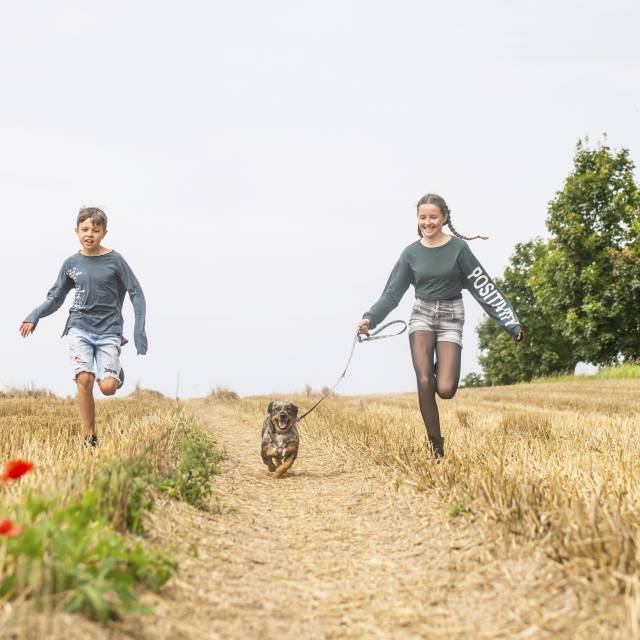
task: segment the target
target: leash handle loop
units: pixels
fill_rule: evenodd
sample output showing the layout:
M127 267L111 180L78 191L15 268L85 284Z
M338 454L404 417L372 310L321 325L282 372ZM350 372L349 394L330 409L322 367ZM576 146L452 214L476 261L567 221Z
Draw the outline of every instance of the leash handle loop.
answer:
M381 339L393 337L400 335L407 330L407 323L402 320L394 320L383 325L370 332L363 334L358 332L357 336L358 342L364 342ZM385 329L396 324L401 324L402 328L398 331L394 333L379 335Z

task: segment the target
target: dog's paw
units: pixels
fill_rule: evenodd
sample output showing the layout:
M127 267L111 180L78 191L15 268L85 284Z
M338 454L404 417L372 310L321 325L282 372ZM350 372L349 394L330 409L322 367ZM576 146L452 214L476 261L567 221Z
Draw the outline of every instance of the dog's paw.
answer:
M286 460L276 469L275 474L278 477L282 477L290 468L292 464L292 460Z

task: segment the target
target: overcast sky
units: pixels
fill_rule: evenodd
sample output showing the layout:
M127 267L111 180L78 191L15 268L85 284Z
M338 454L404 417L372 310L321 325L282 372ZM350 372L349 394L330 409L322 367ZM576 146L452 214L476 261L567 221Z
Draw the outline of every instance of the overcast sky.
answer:
M376 300L399 253L416 238L414 204L427 191L439 193L447 199L456 228L464 234L487 234L491 240L471 242L471 248L494 277L501 274L516 244L545 233L546 206L570 170L576 141L584 135L597 142L605 131L613 148L627 147L640 162L640 5L636 2L387 2L367 1L279 2L83 2L2 2L0 33L0 216L0 266L4 275L0 319L0 386L36 384L65 395L74 393L65 341L59 339L72 296L58 313L42 320L35 334L23 341L17 325L44 297L64 259L79 249L73 229L80 206L99 206L108 213L110 229L105 244L123 254L140 280L148 301L149 355L137 357L132 343L122 351L128 391L137 382L173 395L179 375L181 395L202 395L215 385L227 385L242 394L285 392L332 384L344 367L358 317ZM359 346L341 393L375 393L413 390L414 378L406 336ZM466 316L462 374L478 370L475 328L484 312L465 292ZM407 318L414 290L388 318ZM132 335L132 310L125 301L126 335Z

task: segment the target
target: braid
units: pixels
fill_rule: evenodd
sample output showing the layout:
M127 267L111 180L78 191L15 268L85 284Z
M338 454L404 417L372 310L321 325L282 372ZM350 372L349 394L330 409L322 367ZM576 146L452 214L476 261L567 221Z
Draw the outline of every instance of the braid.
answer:
M462 235L455 229L451 223L451 215L449 211L448 216L447 225L451 232L457 237L466 240L470 241L476 239L480 239L487 240L488 236L477 235L472 237L467 237Z
M447 222L445 223L454 235L459 238L466 240L482 239L487 240L488 236L477 235L472 237L468 237L461 234L455 229L451 223L451 213L444 199L438 195L429 193L422 197L417 204L417 208L424 204L433 204L439 207L442 213L447 216ZM421 229L418 226L418 234L422 237Z

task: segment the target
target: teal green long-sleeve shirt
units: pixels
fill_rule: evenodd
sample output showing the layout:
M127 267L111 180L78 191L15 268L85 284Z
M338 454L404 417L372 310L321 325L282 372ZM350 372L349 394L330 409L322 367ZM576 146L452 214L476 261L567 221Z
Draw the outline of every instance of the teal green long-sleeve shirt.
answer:
M518 318L510 303L489 276L464 240L451 235L449 242L437 247L426 247L418 240L405 248L393 269L380 298L362 318L370 320L370 328L377 326L398 304L410 285L414 285L416 298L425 301L454 299L460 297L463 288L467 289L490 317L514 337L521 331Z

